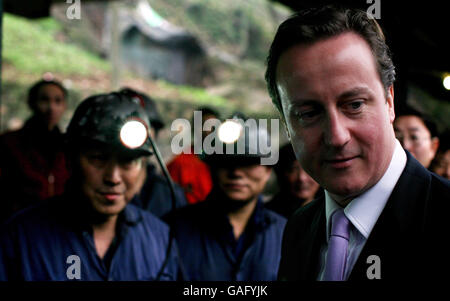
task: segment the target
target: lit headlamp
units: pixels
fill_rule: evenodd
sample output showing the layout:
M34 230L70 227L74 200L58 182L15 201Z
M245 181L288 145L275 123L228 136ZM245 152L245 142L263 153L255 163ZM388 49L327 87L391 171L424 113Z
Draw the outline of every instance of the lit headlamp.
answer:
M228 144L235 143L241 136L243 132L243 128L242 124L235 120L227 120L219 126L218 131L218 137L221 142Z
M126 121L120 130L120 140L125 147L132 149L139 148L147 141L148 137L148 130L145 124L141 120L137 119L132 119L127 121Z
M444 78L443 81L443 86L446 88L444 89L450 90L450 75L447 74Z

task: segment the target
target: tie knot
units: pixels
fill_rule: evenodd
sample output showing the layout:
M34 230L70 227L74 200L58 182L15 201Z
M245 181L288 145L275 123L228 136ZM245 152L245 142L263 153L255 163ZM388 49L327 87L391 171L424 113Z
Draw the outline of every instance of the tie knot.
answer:
M334 236L339 236L344 238L347 240L349 240L350 225L350 221L348 219L345 215L343 209L338 209L333 213L332 218L332 224L331 235Z

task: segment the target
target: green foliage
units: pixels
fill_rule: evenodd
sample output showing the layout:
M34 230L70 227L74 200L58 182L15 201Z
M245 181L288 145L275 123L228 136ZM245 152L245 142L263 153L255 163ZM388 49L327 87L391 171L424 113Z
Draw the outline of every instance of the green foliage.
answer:
M228 100L219 96L215 96L208 93L205 89L188 86L175 85L164 81L157 81L158 86L168 91L173 91L177 94L180 99L198 104L199 105L225 106L232 107Z
M241 57L246 57L250 59L263 60L265 56L275 29L279 22L274 15L274 11L279 13L280 9L274 6L266 0L229 0L225 1L209 0L149 0L150 5L156 10L165 18L171 22L186 29L201 39L205 44L220 48ZM282 12L287 15L286 9Z
M48 18L32 21L5 13L3 17L3 61L9 63L19 70L25 72L35 74L41 74L46 71L56 72L67 75L72 74L78 74L83 75L91 73L94 70L106 70L110 69L107 63L95 55L85 51L74 45L59 42L54 38L60 29L60 25L52 19Z
M273 4L266 0L228 0L224 1L210 0L148 0L156 12L174 24L187 30L197 37L204 47L218 49L239 59L239 64L229 64L216 58L208 58L212 63L214 76L210 80L212 90L184 86L179 86L162 81L154 82L150 79L142 79L133 74L128 75L131 82L144 80L149 87L155 87L156 91L149 90L162 105L163 115L167 118L181 116L182 111L186 111L187 117L196 106L209 105L228 115L231 111L240 110L249 113L253 111L268 115L269 111L255 105L253 100L255 96L251 93L257 92L256 98L261 103L261 95L265 96L265 84L263 78L264 58L276 25L267 8ZM68 111L61 125L67 123L77 103L91 93L107 92L111 69L109 62L99 57L98 52L89 41L92 35L90 27L85 23L67 25L52 18L31 20L4 13L3 18L3 39L2 118L1 122L4 130L12 120L25 120L30 113L25 100L30 85L48 71L52 72L57 78L72 82L69 95Z
M24 88L24 84L18 81L7 81L3 80L2 85L2 100L3 104L6 109L2 118L6 118L8 120L13 117L21 120L25 120L30 114L30 112L26 100L28 89ZM4 120L1 121L4 122Z

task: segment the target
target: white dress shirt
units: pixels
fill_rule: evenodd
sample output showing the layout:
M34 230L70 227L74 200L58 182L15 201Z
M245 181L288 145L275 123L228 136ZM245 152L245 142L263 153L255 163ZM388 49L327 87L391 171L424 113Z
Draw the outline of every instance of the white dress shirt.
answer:
M347 280L374 226L386 204L398 180L406 165L407 158L406 154L398 140L396 140L396 146L390 163L385 173L379 181L371 188L351 201L344 209L345 214L352 224L349 241L346 266L344 273L344 279ZM325 191L326 234L326 243L321 247L319 263L320 271L318 275L318 280L323 280L329 239L331 230L331 216L335 210L342 208L330 197L329 192Z

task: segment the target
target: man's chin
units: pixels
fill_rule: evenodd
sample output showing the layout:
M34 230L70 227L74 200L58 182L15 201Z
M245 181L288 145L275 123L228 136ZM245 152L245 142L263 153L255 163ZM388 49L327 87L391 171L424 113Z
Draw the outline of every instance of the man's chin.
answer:
M251 197L246 193L233 192L229 192L225 194L227 195L227 196L231 201L238 202L245 202Z
M106 217L118 215L123 210L125 206L124 206L117 204L113 204L115 205L108 206L104 205L96 206L94 209L98 214Z
M232 195L228 194L228 196L229 206L233 209L231 210L236 210L241 208L253 201L255 198L254 196L242 195Z
M307 199L311 197L311 194L315 195L309 191L291 191L291 195L298 199L302 200Z
M337 202L346 204L352 199L364 192L363 188L359 187L347 187L341 186L339 187L332 187L329 189L325 189L329 192L331 197Z

